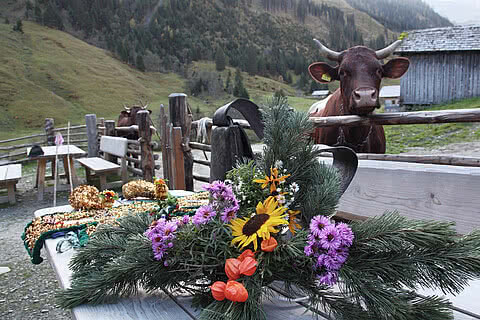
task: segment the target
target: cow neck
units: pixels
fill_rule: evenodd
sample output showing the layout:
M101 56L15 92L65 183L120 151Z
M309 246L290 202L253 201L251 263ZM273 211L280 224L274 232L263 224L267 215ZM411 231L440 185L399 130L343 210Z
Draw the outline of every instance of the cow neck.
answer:
M370 125L368 132L364 139L359 143L355 144L347 141L343 127L342 126L338 126L339 132L337 139L337 143L333 146L344 146L348 147L352 149L356 152L359 152L367 143L371 134L373 131L373 127L374 126ZM349 133L351 133L357 130L351 130L354 129L358 129L358 133L363 133L362 127L364 129L363 125L358 127L352 127L352 129L348 129ZM344 109L343 103L341 103L340 106L340 110L342 115L346 115Z

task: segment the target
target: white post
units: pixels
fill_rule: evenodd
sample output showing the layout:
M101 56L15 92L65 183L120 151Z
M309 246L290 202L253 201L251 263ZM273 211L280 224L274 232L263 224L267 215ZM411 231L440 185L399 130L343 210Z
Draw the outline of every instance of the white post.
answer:
M68 173L70 185L70 189L72 193L73 192L72 177L72 170L70 162L69 145L70 123L71 122L68 122L67 129L67 161L68 169L69 173Z

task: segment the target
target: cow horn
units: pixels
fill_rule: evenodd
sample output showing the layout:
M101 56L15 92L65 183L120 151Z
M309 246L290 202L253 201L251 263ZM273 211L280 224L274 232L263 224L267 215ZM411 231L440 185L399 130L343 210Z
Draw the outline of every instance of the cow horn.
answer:
M383 49L377 50L375 53L378 60L383 59L387 57L392 54L395 50L402 42L402 40L397 40L387 47Z
M330 49L323 45L319 40L315 39L313 39L317 44L320 48L320 51L322 55L326 56L329 60L336 61L340 61L340 58L341 52L337 52Z

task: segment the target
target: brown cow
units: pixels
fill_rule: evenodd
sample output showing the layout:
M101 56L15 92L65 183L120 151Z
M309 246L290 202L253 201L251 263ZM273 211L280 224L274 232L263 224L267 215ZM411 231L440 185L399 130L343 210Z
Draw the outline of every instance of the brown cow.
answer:
M147 109L148 105L143 106L143 102L141 105L133 105L130 109L124 105L125 110L120 113L117 123L117 127L128 127L133 125L137 125L136 116L139 111L143 110L147 110ZM135 140L139 139L137 131L118 131L117 135L122 137L126 137L128 139ZM151 113L151 109L147 111Z
M321 44L318 40L314 39L321 49L321 53L331 60L339 63L335 68L325 63L317 62L309 65L309 71L312 78L321 83L326 83L336 80L340 80L340 88L335 91L328 101L323 109L310 114L310 116L321 116L319 117L346 115L364 115L373 112L375 108L379 108L378 93L382 77L393 78L399 78L407 71L410 61L406 58L393 58L384 65L379 61L390 55L401 43L400 39L386 48L375 51L363 46L357 46L341 52L332 51ZM385 153L386 146L383 126L374 125L370 126L342 127L332 127L316 128L314 135L315 143L337 146L346 146L352 148L355 152L372 153Z

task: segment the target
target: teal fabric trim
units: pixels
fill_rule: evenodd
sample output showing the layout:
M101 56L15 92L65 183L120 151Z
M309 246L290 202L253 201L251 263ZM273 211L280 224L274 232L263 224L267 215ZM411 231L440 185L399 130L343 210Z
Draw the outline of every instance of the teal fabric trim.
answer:
M89 238L86 232L86 228L91 225L95 225L99 222L93 222L70 227L66 228L61 228L49 231L42 233L35 243L33 250L30 249L26 240L26 232L28 228L34 221L28 223L24 230L21 237L24 243L24 246L28 253L30 257L33 264L40 264L44 259L40 255L41 250L43 247L46 239L50 238L52 234L59 232L63 232L74 231L79 230L80 236L79 240L81 245L83 246L87 243Z

